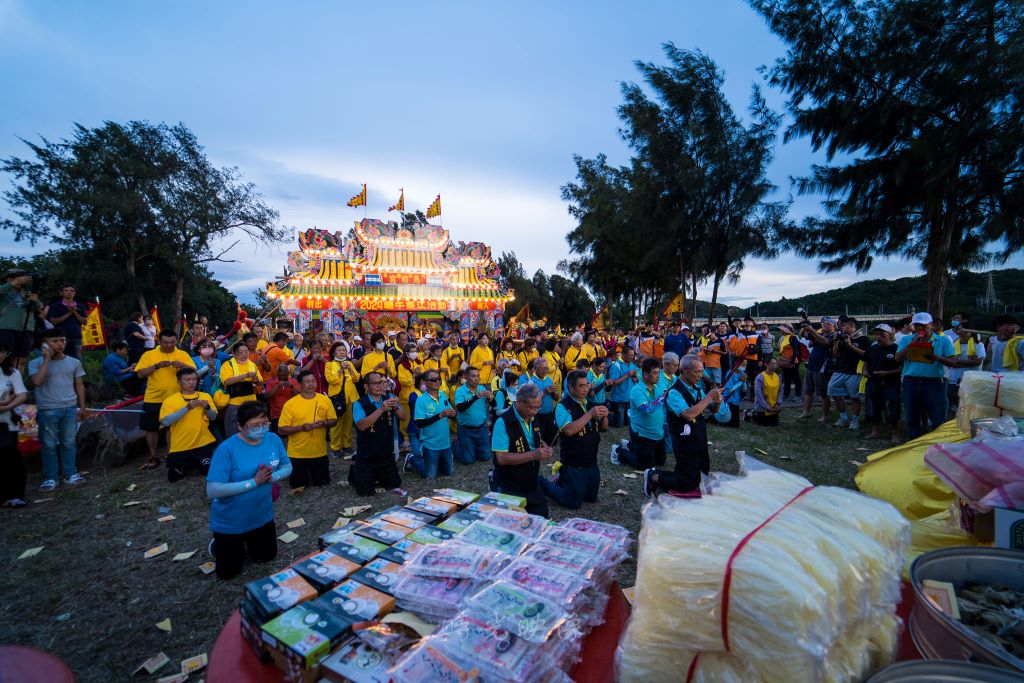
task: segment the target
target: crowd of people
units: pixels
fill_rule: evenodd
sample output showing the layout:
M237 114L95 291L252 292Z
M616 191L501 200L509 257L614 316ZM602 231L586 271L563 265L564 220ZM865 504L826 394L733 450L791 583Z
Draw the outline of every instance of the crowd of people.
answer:
M1010 315L995 318L996 333L984 344L961 313L941 332L927 312L902 320L865 329L854 317L827 318L771 328L748 317L693 329L683 321L625 331L581 330L565 335L540 328L502 335L422 325L396 330L291 333L255 324L236 339L219 337L198 317L184 334L155 328L145 315L133 315L101 364L106 382L142 399L139 426L146 434L147 468L164 468L171 483L197 472L206 478L218 575L229 576L240 571L246 548L252 557L265 557L273 544L272 490L285 481L294 489L331 484L332 460L348 464L347 482L360 497L386 492L405 498L404 477L431 479L452 475L457 467L485 467L491 490L525 497L529 513L548 516L548 501L573 510L597 499L600 489L599 445L610 427L629 429L611 448L611 465L642 470L646 494L699 495L700 476L709 472L708 425L737 428L745 421L767 428L778 427L786 402L795 402L801 419L814 417L827 424L836 408L835 427L859 431L864 421L875 438L886 428L895 443L901 421L912 438L946 420L965 370L1019 371L1024 365L1024 338ZM16 446L16 409L34 388L43 464L42 492L83 483L75 462L75 430L87 410L80 352L84 310L74 301L74 287L62 287L60 300L46 307L24 290L27 273L6 274L0 323L7 325L45 311L48 322L36 351L11 329L0 329L0 440L4 506L24 505L25 471Z

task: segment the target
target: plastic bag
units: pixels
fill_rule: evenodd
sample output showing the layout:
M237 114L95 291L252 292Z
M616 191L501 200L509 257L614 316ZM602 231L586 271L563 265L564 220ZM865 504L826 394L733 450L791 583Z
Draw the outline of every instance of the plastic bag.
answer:
M516 555L529 544L531 539L521 534L498 527L493 526L480 522L474 522L457 536L459 540L467 543L490 548L512 555Z
M536 539L543 531L548 522L545 518L514 510L501 509L490 512L482 522L488 525L516 532L530 539Z
M492 625L510 631L520 638L536 643L545 642L561 628L569 624L568 614L554 601L534 594L509 581L500 580L494 582L466 601L467 613L472 614Z
M995 439L989 438L949 444L934 444L927 449L924 459L926 464L960 497L972 503L975 508L982 512L990 511L993 505L1012 508L1024 507L1024 439Z
M494 572L505 555L497 551L453 539L440 544L424 546L408 557L403 567L403 571L420 576L478 579Z

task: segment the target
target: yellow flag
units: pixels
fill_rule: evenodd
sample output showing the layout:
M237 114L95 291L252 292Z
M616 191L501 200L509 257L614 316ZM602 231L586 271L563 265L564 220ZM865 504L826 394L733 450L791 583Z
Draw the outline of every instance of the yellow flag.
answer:
M82 349L101 349L106 347L105 332L103 327L101 311L99 301L89 307L86 321L82 326Z
M150 310L150 316L152 319L158 335L162 328L158 314L157 306L153 305Z
M393 205L388 208L388 212L398 210L396 211L404 212L405 208L404 199L404 188L401 188L400 191L401 192L399 200Z
M440 195L438 195L434 201L428 208L426 212L426 218L430 218L437 217L441 215L441 208Z
M363 184L361 192L354 196L347 202L347 206L352 207L365 206L367 202L367 195L366 184Z
M672 299L665 308L662 314L664 316L668 316L675 313L685 313L685 301L682 293L677 293Z

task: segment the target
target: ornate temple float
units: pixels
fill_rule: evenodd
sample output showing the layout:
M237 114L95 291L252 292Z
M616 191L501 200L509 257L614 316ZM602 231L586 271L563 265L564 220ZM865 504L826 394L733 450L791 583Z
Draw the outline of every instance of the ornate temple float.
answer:
M283 313L293 321L295 331L303 332L311 326L334 332L345 328L367 331L379 328L394 329L414 325L437 324L446 327L456 322L461 330L503 328L505 303L514 299L513 292L503 289L498 282L500 272L488 246L480 242L452 242L446 229L432 224L407 224L400 227L397 222L363 218L347 234L314 228L298 233L299 250L290 252L284 276L267 284L267 297L280 301Z

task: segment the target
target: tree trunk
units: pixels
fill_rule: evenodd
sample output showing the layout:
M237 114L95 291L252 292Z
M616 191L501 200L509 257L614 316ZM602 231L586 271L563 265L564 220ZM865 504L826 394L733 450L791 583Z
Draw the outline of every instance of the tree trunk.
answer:
M179 336L183 333L180 327L181 315L182 317L183 299L184 276L178 273L175 278L174 307L174 328Z
M609 330L614 330L613 302L613 291L610 287L609 290L606 294L606 305L608 313L607 328Z
M713 280L713 290L708 319L708 324L713 326L720 284L724 276L724 273L720 271L716 271Z
M132 290L135 290L140 309L143 315L149 314L145 298L140 289L139 291L136 270L136 249L135 251L136 241L133 234L128 241L128 245L126 263L126 269L130 277Z
M928 288L927 297L927 310L935 320L941 322L944 318L944 298L949 279L949 262L954 242L958 241L959 230L956 213L957 204L955 187L947 196L944 210L938 225L933 226L929 233L928 248L925 258L926 279Z
M697 297L698 279L696 273L691 273L692 294L689 321L692 324L696 322L697 314Z

